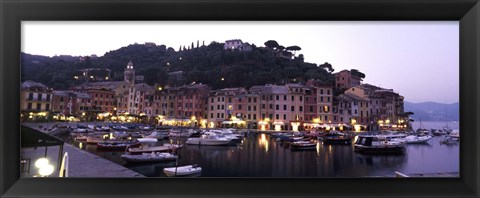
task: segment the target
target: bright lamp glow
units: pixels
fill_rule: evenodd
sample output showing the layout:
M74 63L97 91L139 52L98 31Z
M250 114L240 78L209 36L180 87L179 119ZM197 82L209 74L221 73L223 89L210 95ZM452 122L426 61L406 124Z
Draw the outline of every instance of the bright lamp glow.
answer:
M47 176L53 173L54 169L54 167L52 165L48 164L46 164L46 165L40 168L39 170L39 174L43 176Z
M49 164L49 160L46 158L42 158L38 159L35 163L35 165L37 168L41 168Z

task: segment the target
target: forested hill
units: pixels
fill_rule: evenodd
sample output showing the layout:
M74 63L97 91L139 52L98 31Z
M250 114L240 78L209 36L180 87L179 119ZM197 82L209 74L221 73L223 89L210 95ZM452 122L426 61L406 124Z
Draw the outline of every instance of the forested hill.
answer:
M300 82L310 79L318 79L333 82L333 67L328 63L318 64L305 62L302 53L292 54L298 51L302 52L298 46L287 48L281 46L275 47L258 47L251 45L251 51L223 50L224 43L213 42L208 45L201 45L197 42L196 47L193 42L189 49L175 50L164 45L140 44L134 44L108 52L102 56L73 57L68 55L51 57L33 55L22 53L22 81L31 80L43 83L55 89L67 89L71 86L85 82L74 78L81 70L90 68L111 69L107 74L110 80L122 80L124 70L128 62L132 60L137 75L143 75L146 83L152 85L156 83L163 85L171 82L168 78L168 72L183 71L183 77L180 84L188 84L193 82L209 84L213 89L229 87L247 87L271 83Z

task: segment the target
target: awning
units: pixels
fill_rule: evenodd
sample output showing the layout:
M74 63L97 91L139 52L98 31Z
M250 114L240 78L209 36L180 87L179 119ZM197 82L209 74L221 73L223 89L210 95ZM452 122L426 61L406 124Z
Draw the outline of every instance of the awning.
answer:
M21 126L21 148L34 147L55 146L64 145L64 141L58 138L49 135L39 131L26 126Z
M21 126L21 147L23 148L36 147L44 147L46 148L50 146L60 146L58 155L57 159L58 161L58 165L57 169L60 170L61 158L62 160L64 141L62 141L62 140L39 131L29 127L23 126Z

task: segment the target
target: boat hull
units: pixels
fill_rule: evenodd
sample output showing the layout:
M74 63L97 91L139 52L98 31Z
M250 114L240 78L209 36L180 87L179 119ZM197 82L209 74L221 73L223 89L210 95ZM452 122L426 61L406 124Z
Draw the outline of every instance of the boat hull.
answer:
M160 156L142 155L122 155L121 158L127 162L132 163L132 162L136 163L147 162L158 162L173 161L177 159L179 157L174 155L168 156Z
M188 176L197 175L201 173L202 169L201 167L195 167L191 165L186 166L176 167L164 168L164 173L169 177Z
M186 142L186 144L193 145L199 145L214 146L218 146L229 145L231 142L231 140L215 140L199 138L189 138Z
M402 154L405 152L405 148L402 144L402 146L397 145L389 146L368 146L358 145L354 145L354 151L359 153L370 154Z
M353 141L349 138L326 138L321 141L325 144L332 144L332 145L334 144L339 145L337 144L342 144L346 145L347 144L351 144L352 142Z
M316 150L316 144L310 145L311 144L307 145L295 145L293 143L290 147L291 150Z

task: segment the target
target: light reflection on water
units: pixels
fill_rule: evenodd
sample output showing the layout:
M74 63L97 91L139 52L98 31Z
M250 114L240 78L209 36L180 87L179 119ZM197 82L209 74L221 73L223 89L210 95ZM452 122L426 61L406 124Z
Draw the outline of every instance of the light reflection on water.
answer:
M459 172L459 145L447 146L439 143L442 137L435 137L428 141L428 144L407 145L406 155L364 155L353 152L353 145L325 145L318 141L316 150L298 151L293 151L276 142L267 134L252 134L245 138L238 144L230 146L210 146L184 145L180 152L179 166L191 164L199 164L202 168L202 177L352 177L375 176L393 176L396 170L407 174L416 173L426 173ZM96 145L74 142L76 146L119 164L120 164L149 177L165 177L162 171L164 167L171 167L172 163L126 164L120 157L123 152L96 152ZM176 138L176 139L160 141L155 144L184 142L187 138Z

